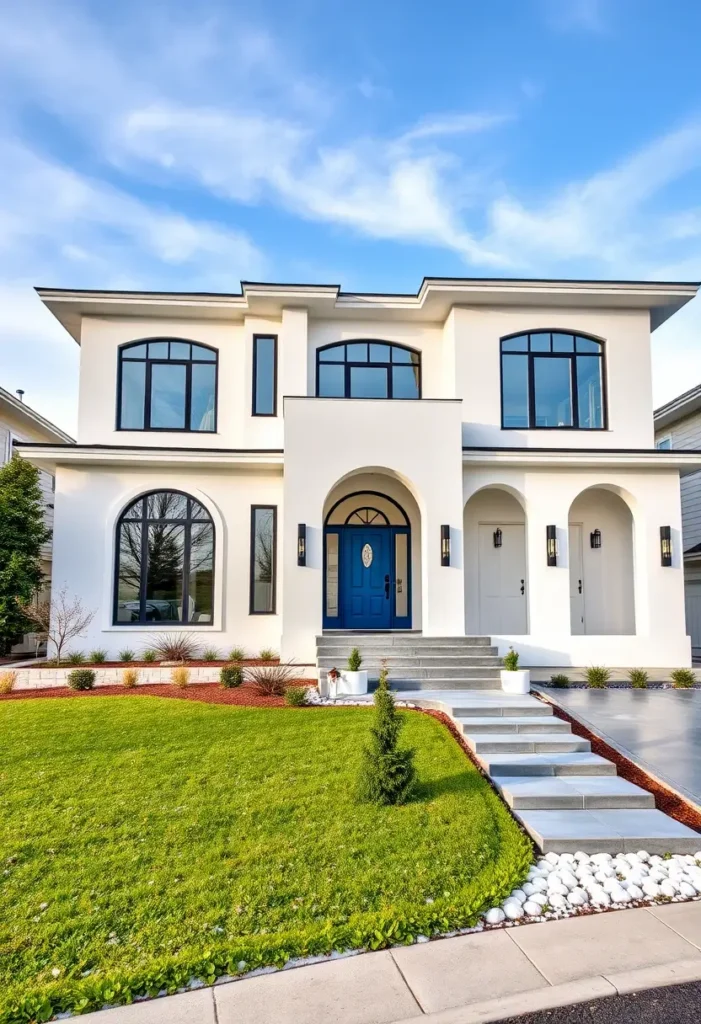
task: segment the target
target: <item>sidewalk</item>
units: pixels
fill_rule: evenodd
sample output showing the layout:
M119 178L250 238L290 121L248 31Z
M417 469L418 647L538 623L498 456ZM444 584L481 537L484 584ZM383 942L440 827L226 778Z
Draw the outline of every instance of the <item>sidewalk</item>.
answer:
M514 1015L632 991L701 979L701 901L598 914L485 932L345 958L205 988L188 993L81 1016L85 1024L269 1024L428 1024L468 1024L500 1020Z

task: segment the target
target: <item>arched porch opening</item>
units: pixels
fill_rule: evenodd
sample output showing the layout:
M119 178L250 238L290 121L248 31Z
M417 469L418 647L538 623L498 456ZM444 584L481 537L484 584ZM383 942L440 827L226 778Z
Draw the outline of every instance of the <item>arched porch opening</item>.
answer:
M421 629L421 514L417 503L406 484L388 471L366 470L349 475L333 486L324 504L323 571L323 624L325 629L388 630Z
M527 635L529 631L528 618L528 582L525 502L517 492L500 486L487 486L471 496L464 508L466 633L480 635Z
M629 504L618 490L602 485L592 487L580 493L571 504L568 517L571 631L573 635L635 635L635 593L633 539L634 520Z

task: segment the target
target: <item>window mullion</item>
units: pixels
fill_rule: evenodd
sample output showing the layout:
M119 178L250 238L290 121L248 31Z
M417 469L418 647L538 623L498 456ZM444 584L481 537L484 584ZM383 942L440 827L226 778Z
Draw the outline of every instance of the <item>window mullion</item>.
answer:
M183 602L181 617L181 622L185 624L189 623L189 587L190 565L191 537L192 520L190 514L190 501L188 498L187 507L188 515L184 525L183 576L182 586Z
M186 369L185 388L185 406L184 414L185 431L192 431L191 421L192 375L192 362L191 360L185 364Z
M146 616L145 609L148 574L148 541L149 521L146 512L146 499L143 500L142 523L142 533L141 544L142 548L141 559L141 574L140 587L139 610L139 622L142 623L146 622Z

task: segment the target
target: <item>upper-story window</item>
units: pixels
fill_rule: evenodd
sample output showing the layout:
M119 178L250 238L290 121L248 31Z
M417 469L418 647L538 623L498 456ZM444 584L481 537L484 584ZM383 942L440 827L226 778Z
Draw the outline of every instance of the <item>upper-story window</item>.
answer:
M257 416L277 416L277 335L261 335L255 334L253 338L253 392L252 415Z
M604 429L606 425L603 378L603 347L601 341L577 334L540 330L501 339L502 423L503 429Z
M123 345L119 351L118 404L118 430L136 430L206 432L216 432L217 351L201 344L175 339L160 338Z
M421 360L420 353L406 347L381 341L364 340L330 345L317 350L317 397L407 399L419 399L421 395Z
M658 450L671 450L673 446L672 441L672 435L668 435L663 437L658 438L655 445Z

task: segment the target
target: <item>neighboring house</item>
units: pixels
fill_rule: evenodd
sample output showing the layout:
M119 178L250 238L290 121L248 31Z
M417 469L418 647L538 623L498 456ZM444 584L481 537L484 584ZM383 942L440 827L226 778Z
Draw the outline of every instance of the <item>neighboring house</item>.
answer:
M20 398L0 388L0 465L4 464L12 458L14 442L20 441L54 444L74 444L72 438L23 402ZM39 479L45 506L45 516L47 527L53 530L54 508L54 473L40 467ZM42 549L42 568L46 578L46 587L49 588L52 574L52 544L50 540ZM25 637L21 643L13 647L13 654L35 653L36 645L33 633Z
M701 659L701 472L696 472L682 477L681 486L682 526L687 628L691 639L694 656ZM677 397L655 411L655 442L658 449L669 451L701 450L701 384Z
M157 631L191 630L210 646L272 647L303 662L312 661L321 630L415 630L431 637L491 635L503 654L512 645L527 665L677 666L691 663L685 623L679 478L701 468L701 453L655 449L649 333L695 296L697 285L672 283L425 279L417 294L344 294L337 286L245 283L235 295L39 290L39 296L81 346L78 443L22 445L21 454L56 476L54 575L97 611L84 646L147 648Z

